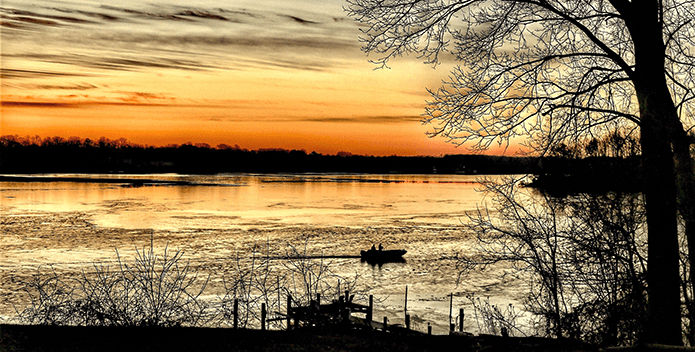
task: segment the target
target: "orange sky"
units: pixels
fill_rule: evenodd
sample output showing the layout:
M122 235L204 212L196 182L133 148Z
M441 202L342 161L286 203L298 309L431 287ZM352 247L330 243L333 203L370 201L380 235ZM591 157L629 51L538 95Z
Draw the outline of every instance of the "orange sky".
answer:
M401 58L393 62L392 69L376 70L360 50L358 24L344 16L343 1L263 1L210 1L158 0L149 2L92 0L78 3L45 0L30 2L8 0L1 7L2 89L0 135L30 135L93 138L125 138L138 144L161 145L184 142L238 145L247 149L270 148L301 149L331 154L341 151L374 155L439 155L468 152L465 147L457 148L440 138L428 138L425 134L433 126L421 125L420 116L428 96L424 87L437 88L449 71L445 64L435 69L413 58Z

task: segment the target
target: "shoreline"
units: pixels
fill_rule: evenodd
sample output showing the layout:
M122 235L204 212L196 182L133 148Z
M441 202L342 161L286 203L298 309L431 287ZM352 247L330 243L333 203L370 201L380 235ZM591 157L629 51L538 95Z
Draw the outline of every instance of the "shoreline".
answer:
M148 179L109 178L72 177L54 176L12 176L0 175L0 182L66 182L85 183L128 184L135 186L154 185L187 186L236 186L231 184L204 183L200 183L188 181L166 180Z

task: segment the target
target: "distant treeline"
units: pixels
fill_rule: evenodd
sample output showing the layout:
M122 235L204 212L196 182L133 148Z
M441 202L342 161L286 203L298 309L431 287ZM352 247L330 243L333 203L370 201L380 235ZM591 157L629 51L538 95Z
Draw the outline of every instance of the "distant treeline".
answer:
M189 143L159 147L147 146L130 143L124 138L112 140L103 137L98 140L54 137L45 138L35 137L1 136L0 141L0 169L2 173L170 173L205 174L246 172L251 173L399 173L426 174L438 173L451 174L502 174L535 173L538 163L536 158L476 155L450 155L441 157L421 156L412 157L392 156L372 156L354 155L348 152L340 152L335 155L326 155L303 150L267 149L250 150L224 144L215 147L202 143Z
M269 149L249 150L223 144L214 147L201 143L196 144L190 143L157 147L133 144L124 139L111 140L103 137L98 140L54 137L47 138L33 137L1 136L0 141L0 173L7 174L44 173L172 173L195 174L238 173L302 173L447 174L530 174L537 175L534 186L564 193L591 190L638 190L640 159L636 155L621 157L587 156L579 158L571 156L535 157L519 157L475 155L417 156L413 157L391 156L365 156L342 152L335 155L327 155L301 150Z

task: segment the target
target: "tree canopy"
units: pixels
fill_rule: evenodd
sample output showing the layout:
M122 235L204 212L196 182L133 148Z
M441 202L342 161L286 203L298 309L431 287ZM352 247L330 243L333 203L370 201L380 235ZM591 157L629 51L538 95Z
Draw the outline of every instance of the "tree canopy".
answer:
M691 262L695 261L695 207L695 185L688 133L693 126L695 86L691 72L694 65L695 2L688 0L463 0L348 0L348 14L363 24L363 50L380 56L373 62L384 68L392 58L414 52L427 63L436 65L450 58L458 62L441 88L430 91L432 98L424 112L424 121L434 126L431 135L444 137L477 150L485 150L495 143L508 144L520 136L531 150L543 154L559 144L584 140L618 130L627 135L639 134L643 163L649 244L649 268L648 272L649 310L646 328L646 341L681 345L678 224L678 211L685 220Z
M664 59L662 74L667 79L669 92L681 120L689 129L693 123L694 82L689 70L695 63L692 51L695 9L691 1L549 1L538 0L478 1L349 0L349 14L368 25L363 31L364 50L381 56L373 62L385 67L392 58L411 52L419 55L426 63L437 64L450 58L459 62L441 88L431 91L433 99L426 110L426 121L434 125L434 135L441 135L476 149L485 149L493 143L508 143L511 138L523 136L535 150L545 151L553 144L602 133L617 127L633 130L641 121L635 86L639 80L637 35L647 36L643 27L653 24L663 36L662 47L649 47L650 53Z

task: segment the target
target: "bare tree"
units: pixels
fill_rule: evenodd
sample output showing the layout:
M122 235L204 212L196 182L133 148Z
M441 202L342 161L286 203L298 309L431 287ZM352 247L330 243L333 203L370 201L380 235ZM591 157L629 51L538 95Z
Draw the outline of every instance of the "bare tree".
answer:
M552 336L580 338L586 341L610 346L635 343L641 337L646 305L644 274L646 270L644 223L644 200L641 195L628 193L584 194L558 198L519 186L521 179L510 178L506 180L484 183L485 190L494 200L494 210L480 210L472 216L466 226L477 238L475 250L457 257L464 273L473 269L479 270L500 263L506 263L511 270L525 272L531 279L525 306L528 311L541 318L542 333Z
M425 110L425 121L435 126L432 134L446 137L455 143L467 143L481 151L496 143L507 145L516 137L525 137L529 147L542 153L560 142L586 139L618 128L640 134L648 224L649 260L648 282L649 300L648 341L669 344L681 344L677 212L681 211L686 222L689 247L695 246L695 186L687 132L693 123L694 81L690 73L694 65L695 2L688 0L488 0L348 0L348 13L366 26L363 30L364 51L380 54L377 65L385 66L390 59L408 52L418 53L427 63L437 64L447 53L464 65L453 69L443 88L431 92L433 99ZM695 250L689 250L692 262Z

